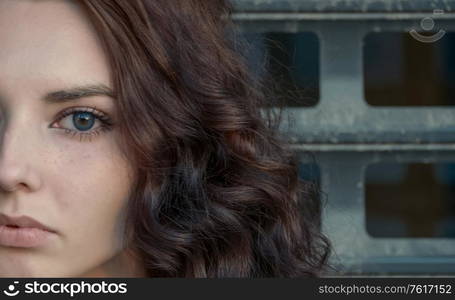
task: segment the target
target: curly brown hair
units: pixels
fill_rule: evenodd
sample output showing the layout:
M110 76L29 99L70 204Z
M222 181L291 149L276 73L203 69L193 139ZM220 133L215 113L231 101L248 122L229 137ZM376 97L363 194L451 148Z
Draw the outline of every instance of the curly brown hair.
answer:
M150 277L310 277L319 276L326 267L331 244L321 232L320 219L321 205L319 197L312 191L314 184L300 179L298 175L298 160L276 128L279 119L269 110L263 115L260 108L268 107L262 83L249 73L246 60L229 34L233 26L230 16L233 10L232 5L224 0L190 0L180 1L158 0L81 0L103 43L112 67L123 151L136 170L135 184L128 207L128 220L125 233L131 246L135 248Z

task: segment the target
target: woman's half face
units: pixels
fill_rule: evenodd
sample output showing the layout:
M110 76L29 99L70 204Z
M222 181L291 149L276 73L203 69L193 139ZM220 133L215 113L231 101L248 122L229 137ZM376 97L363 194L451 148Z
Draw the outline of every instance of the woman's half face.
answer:
M99 39L83 10L71 1L61 0L0 0L0 216L7 215L12 217L29 216L55 231L37 242L31 237L15 235L11 231L0 233L0 277L7 277L55 277L77 276L99 272L115 272L115 259L121 254L124 211L132 182L130 166L121 155L116 135L115 100L109 96L109 90L112 86L108 63Z

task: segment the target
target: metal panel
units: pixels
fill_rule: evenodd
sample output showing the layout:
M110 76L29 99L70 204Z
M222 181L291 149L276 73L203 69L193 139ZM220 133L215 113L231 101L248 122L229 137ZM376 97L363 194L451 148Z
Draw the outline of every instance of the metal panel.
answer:
M321 171L322 190L327 194L328 202L324 212L324 230L334 244L335 253L331 258L332 262L342 267L342 271L351 274L455 274L455 239L409 238L373 238L366 234L364 200L364 171L369 164L380 162L455 162L455 107L426 107L408 108L372 107L366 103L364 96L362 60L363 56L363 40L368 33L385 31L406 32L419 27L422 18L430 16L434 18L439 27L449 31L455 31L455 1L402 1L354 0L350 1L298 0L236 0L237 11L233 17L242 32L301 32L308 31L316 33L320 41L320 90L321 98L317 106L309 108L286 108L287 117L280 130L291 137L295 151L301 154L302 162L306 159L305 152L315 152ZM436 9L444 10L445 13L431 14Z
M233 2L239 11L252 11L293 12L300 11L323 12L405 12L431 11L435 8L443 9L447 11L455 9L455 0L234 0Z

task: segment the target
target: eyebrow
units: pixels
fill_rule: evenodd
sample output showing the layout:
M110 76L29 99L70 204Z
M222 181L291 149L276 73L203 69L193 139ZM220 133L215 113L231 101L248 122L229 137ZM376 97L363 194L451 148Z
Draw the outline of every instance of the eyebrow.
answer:
M78 86L63 90L54 91L49 93L43 98L45 102L50 103L63 103L86 97L101 96L107 96L113 98L115 97L113 90L109 87L103 84L93 84L91 85Z

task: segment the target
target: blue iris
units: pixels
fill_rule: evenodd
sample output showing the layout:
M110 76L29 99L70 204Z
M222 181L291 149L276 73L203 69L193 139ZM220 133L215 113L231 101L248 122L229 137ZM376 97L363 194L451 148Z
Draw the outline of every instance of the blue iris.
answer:
M86 131L93 127L93 125L95 121L95 117L90 113L84 112L81 112L73 114L73 124L74 122L76 128L81 131Z

